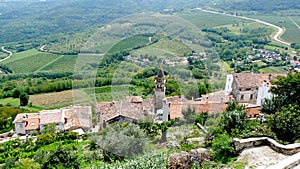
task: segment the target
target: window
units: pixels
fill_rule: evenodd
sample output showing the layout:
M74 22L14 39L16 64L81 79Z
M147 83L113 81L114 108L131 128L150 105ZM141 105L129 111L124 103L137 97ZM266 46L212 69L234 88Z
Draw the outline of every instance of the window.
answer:
M242 101L244 99L244 95L242 93L241 98Z
M253 94L250 95L250 100L254 99L253 98Z

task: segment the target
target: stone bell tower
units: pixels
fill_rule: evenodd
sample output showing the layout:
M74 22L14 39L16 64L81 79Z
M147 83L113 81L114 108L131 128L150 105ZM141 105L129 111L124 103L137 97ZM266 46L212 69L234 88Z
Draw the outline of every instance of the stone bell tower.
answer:
M162 66L163 65L161 65L156 78L155 81L155 88L154 101L154 105L155 121L158 122L168 121L168 106L166 105L165 92L165 81L166 83L164 72Z

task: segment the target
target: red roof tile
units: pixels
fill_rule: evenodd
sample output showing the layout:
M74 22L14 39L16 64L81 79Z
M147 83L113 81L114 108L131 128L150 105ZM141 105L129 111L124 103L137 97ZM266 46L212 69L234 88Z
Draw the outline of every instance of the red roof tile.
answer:
M25 125L25 131L32 130L38 130L39 128L40 123L39 122L39 118L30 118L26 120Z
M40 124L45 124L60 123L64 123L63 115L61 110L59 109L57 110L48 110L40 111Z

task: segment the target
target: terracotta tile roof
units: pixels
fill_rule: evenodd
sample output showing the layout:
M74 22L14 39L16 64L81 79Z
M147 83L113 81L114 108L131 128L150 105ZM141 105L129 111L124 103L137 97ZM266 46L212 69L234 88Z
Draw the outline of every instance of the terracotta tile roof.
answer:
M62 109L62 111L64 114L65 121L64 128L67 130L71 129L82 128L86 129L91 127L92 125L92 116L91 107L89 106L73 106L69 108Z
M39 114L37 113L25 113L21 114L18 114L15 118L13 122L14 123L22 122L24 118L28 119L29 118L39 118Z
M140 96L126 96L125 100L126 100L132 103L142 103L143 102L143 98Z
M59 109L57 110L48 110L40 111L40 124L45 124L60 123L64 123L64 120L62 111Z
M81 126L80 121L81 120L77 118L73 118L72 121L72 126L80 127Z
M64 113L64 117L67 118L71 118L72 116L72 111L69 109L62 109L63 113Z
M40 123L38 122L40 121L39 118L30 118L26 120L25 125L25 131L32 130L38 130L39 128Z
M91 106L74 106L71 108L72 112L72 118L76 118L79 119L80 125L80 126L84 128L88 128L92 127L92 115Z
M147 99L141 101L143 102L137 101L139 102L132 102L131 98L123 101L105 102L101 102L97 103L97 112L100 117L100 121L108 121L119 116L123 116L131 118L137 120L144 119L150 114L153 112L153 106L152 99ZM133 98L135 97L130 97Z
M255 88L261 86L263 82L269 83L270 85L270 80L275 80L277 76L288 76L285 74L261 74L243 73L237 73L233 74L234 77L236 82L237 82L239 88Z
M173 97L169 97L167 98L167 102L172 102L170 103L178 102L176 103L183 102L187 102L188 100L188 99L182 96L175 96Z

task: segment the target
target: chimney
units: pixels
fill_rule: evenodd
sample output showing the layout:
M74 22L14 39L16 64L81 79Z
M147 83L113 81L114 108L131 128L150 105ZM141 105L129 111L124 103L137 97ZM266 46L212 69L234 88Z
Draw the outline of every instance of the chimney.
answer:
M290 66L289 71L289 73L292 73L293 70Z

